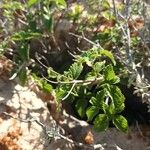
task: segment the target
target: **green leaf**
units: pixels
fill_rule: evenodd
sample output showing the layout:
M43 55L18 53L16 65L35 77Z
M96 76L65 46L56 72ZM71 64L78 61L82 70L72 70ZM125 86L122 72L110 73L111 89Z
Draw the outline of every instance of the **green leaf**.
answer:
M115 66L116 64L116 62L113 55L110 51L106 50L102 50L101 49L100 54L107 56L109 59L110 57L110 59Z
M77 79L80 75L83 69L83 65L80 63L73 63L75 64L71 65L68 71L68 73L71 77L72 76L73 79Z
M100 114L95 118L94 123L94 130L98 132L104 131L108 128L109 124L109 120L107 116L104 114Z
M15 41L20 41L31 40L31 39L39 37L41 34L37 32L33 32L23 31L19 31L21 32L16 32L16 33L12 35L11 39Z
M113 84L116 84L120 82L120 78L116 76L115 77L112 81L111 79L111 83Z
M94 117L98 114L99 110L99 107L93 106L92 106L88 108L86 112L86 114L89 122L90 121L94 118L92 117Z
M15 1L10 1L7 3L1 3L0 9L3 9L1 8L9 10L7 12L10 10L10 11L18 9L22 9L20 10L24 9L24 7L23 3Z
M28 3L27 3L29 7L30 7L38 2L40 0L28 0Z
M128 123L126 119L121 115L116 115L113 120L113 124L120 130L124 132L127 132L128 130Z
M18 48L18 52L20 56L20 58L24 61L28 61L29 59L29 45L28 44L24 42L21 46L21 47Z
M75 106L77 111L81 118L82 117L83 118L84 117L86 112L86 108L88 104L88 101L84 99L79 99L81 100L78 100Z
M114 70L113 71L113 67L110 63L110 65L106 66L104 73L105 76L104 77L107 83L108 82L112 84L115 84L119 82L120 81L119 77L116 76Z
M105 62L105 61L101 62L96 62L93 67L93 68L96 73L98 73L104 68Z
M88 73L87 72L85 79L86 80L94 80L96 78L97 74L93 71L92 71Z
M112 14L109 10L107 11L103 11L101 14L102 16L108 20L113 19L115 19L114 15L112 15Z
M108 81L109 81L115 78L115 72L114 74L113 66L111 65L107 65L109 66L106 66L104 74L105 76L105 80Z
M109 105L104 102L101 109L102 109L105 114L106 114L108 118L112 116L109 115Z
M55 71L54 71L52 67L50 67L47 69L48 77L51 78L58 78L58 77L60 74Z
M43 79L39 77L35 74L33 72L32 77L34 78L34 82L35 80L37 84L40 88L42 90L47 93L48 93L52 92L53 88L49 83L46 83L48 82Z
M49 14L43 14L43 22L46 29L51 33L52 33L53 29L53 19L52 15L48 13Z
M52 86L45 81L43 81L42 85L42 89L43 91L48 93L52 92L53 88Z
M98 48L91 48L93 49L89 49L89 50L82 53L81 56L82 57L79 57L80 62L84 63L84 62L90 67L92 67L94 62L96 58L99 58L100 54L99 53L100 49Z
M74 87L74 88L71 93L71 95L73 95L75 97L79 96L78 93L78 87Z
M93 105L97 106L97 104L98 100L94 97L91 97L90 101L89 102Z
M109 9L110 8L110 4L109 4L108 0L102 0L101 5L102 3L102 8L105 9Z
M18 73L18 75L20 82L21 85L24 86L27 80L27 72L26 68L22 68Z
M66 9L67 5L65 1L66 0L55 0L56 4L59 6L63 6L64 9L65 7Z
M111 119L112 119L115 114L116 110L115 112L115 108L112 102L110 105L106 105L105 108L105 112L110 120Z
M97 101L97 105L101 108L99 109L103 109L104 101L105 96L106 92L105 90L100 90L102 91L97 92L96 97Z
M120 89L116 86L111 86L111 93L110 93L113 99L113 101L115 109L116 112L119 113L123 111L125 107L124 103L125 99L125 98Z
M87 65L87 66L92 67L92 62L91 62L89 57L83 57L83 59Z
M72 85L68 85L65 84L57 86L57 88L55 90L57 100L61 100L60 101L67 95L69 90L70 90L71 86Z

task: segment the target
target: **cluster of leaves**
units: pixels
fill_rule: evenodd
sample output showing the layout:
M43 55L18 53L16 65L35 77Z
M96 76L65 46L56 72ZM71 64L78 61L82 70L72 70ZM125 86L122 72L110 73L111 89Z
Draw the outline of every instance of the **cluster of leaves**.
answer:
M69 69L62 74L57 73L51 68L48 69L48 78L49 83L46 84L55 83L56 85L51 88L51 92L55 93L56 99L60 102L63 100L70 100L75 102L75 106L78 113L81 117L87 116L87 121L93 121L94 125L94 129L97 131L102 131L106 130L109 126L110 121L120 130L124 132L128 131L128 124L126 119L120 114L124 109L125 105L123 104L125 99L121 91L117 85L120 80L115 74L113 67L116 63L113 56L111 52L96 47L91 49L86 52L82 53L82 55L76 57L73 64L69 68ZM92 91L93 87L94 87L95 92ZM88 67L88 71L86 70Z

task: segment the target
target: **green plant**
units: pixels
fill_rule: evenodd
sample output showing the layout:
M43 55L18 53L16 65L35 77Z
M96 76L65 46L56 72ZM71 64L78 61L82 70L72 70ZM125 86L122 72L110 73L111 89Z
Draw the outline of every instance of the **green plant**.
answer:
M52 84L56 84L53 89L53 93L56 95L56 99L60 102L66 100L70 100L75 102L75 106L78 113L81 117L87 116L87 121L93 121L94 125L94 129L97 131L103 131L107 129L111 120L115 126L120 130L126 132L128 129L128 124L126 119L119 114L124 110L125 105L124 104L125 99L121 91L117 85L120 81L118 76L116 76L113 67L116 63L112 54L110 51L104 50L96 47L87 51L76 57L73 64L69 68L69 69L62 74L57 73L51 68L48 69L48 77L47 81ZM94 86L94 92L92 90Z

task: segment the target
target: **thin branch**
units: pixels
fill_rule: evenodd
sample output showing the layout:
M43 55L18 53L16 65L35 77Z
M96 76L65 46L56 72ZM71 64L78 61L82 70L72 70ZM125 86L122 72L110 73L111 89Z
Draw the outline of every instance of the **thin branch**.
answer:
M116 19L117 20L118 20L117 9L116 10L115 0L112 0L114 12Z
M70 120L79 124L80 124L81 127L90 125L85 121L81 120L80 120L73 116L67 113L66 110L63 110L63 116L65 116L65 118L70 119Z
M103 49L101 45L100 47L100 44L98 44L92 41L85 37L83 33L82 32L82 36L76 34L71 32L69 32L69 34L81 39L83 39L89 43L94 46L99 47L102 49Z
M61 84L57 81L54 81L47 79L42 73L42 77L47 81L50 83L55 84Z
M70 54L73 58L77 58L76 57L73 53L72 55L72 51L71 53L68 49L67 51L69 55Z
M129 61L128 62L128 66L131 62L132 66L132 69L136 70L135 69L135 65L133 61L132 55L130 50L131 46L131 42L130 31L129 27L128 22L130 15L129 17L130 13L129 10L130 4L130 0L126 0L125 15L125 17L118 12L117 13L115 2L115 0L112 0L113 4L114 13L116 18L117 23L120 27L123 34L123 38L126 40L125 48L127 57ZM125 22L125 28L121 25L117 18L118 18L118 14Z
M126 36L126 43L127 41L126 46L126 52L129 62L128 61L129 65L131 62L132 66L132 69L136 70L135 69L135 65L133 61L132 55L130 50L131 46L131 39L129 26L128 22L130 17L130 8L129 10L130 6L130 0L126 0L125 16L125 24L126 22L125 27L126 34L127 38Z
M41 62L38 56L38 53L35 53L35 57L36 59L39 63L40 64L46 69L48 69L48 65L47 67L44 63Z
M70 90L64 98L62 98L62 101L66 100L68 98L76 84L76 82L74 83L73 84Z
M44 79L49 82L55 84L79 84L88 85L92 83L98 82L103 80L103 77L99 77L94 79L86 80L77 80L65 81L67 82L63 81L54 81L47 79L44 75L43 77Z
M22 19L18 18L18 21L22 24L27 26L28 24L24 21Z
M101 144L87 145L83 143L79 142L76 142L71 139L70 139L67 137L60 134L59 135L60 137L65 140L69 142L70 143L74 144L79 147L90 148L94 149L94 150L99 148L99 150L104 150L103 146L101 145L103 144Z
M12 80L16 78L21 69L26 67L30 65L29 64L32 62L25 62L21 65L20 65L16 72L8 79L11 80Z
M118 20L117 23L119 26L123 34L123 38L125 39L125 49L128 62L127 61L127 65L128 69L130 64L132 65L132 69L137 73L136 67L134 62L133 59L132 54L130 49L131 47L131 41L130 30L129 26L128 21L130 17L129 14L130 14L129 12L130 0L127 0L126 3L125 17L121 14L118 12L117 13L121 19L123 19L125 23L124 27L125 26L124 28Z
M130 5L130 1L132 0L126 0L125 15L127 22L130 16L130 10L129 12Z

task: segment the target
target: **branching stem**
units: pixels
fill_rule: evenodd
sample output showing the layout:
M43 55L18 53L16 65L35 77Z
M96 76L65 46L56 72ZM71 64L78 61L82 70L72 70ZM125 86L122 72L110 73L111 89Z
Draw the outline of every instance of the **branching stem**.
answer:
M55 84L81 84L85 86L86 85L90 85L88 84L95 83L101 81L103 81L103 77L99 77L94 79L86 80L79 80L65 81L54 81L47 79L44 75L43 77L44 79L49 82Z

